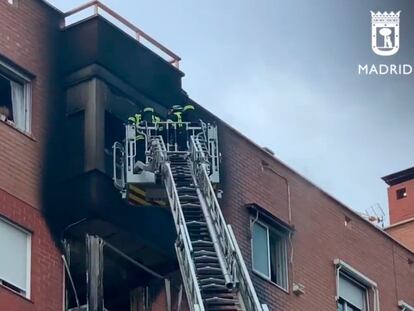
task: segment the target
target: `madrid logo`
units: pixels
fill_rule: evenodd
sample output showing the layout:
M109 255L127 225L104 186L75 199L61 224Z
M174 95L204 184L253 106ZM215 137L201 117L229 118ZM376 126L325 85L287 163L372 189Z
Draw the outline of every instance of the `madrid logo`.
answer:
M389 13L385 12L384 13L378 12L376 13L371 11L372 31L371 46L375 54L382 56L390 56L396 54L400 47L400 10L396 13L392 12ZM364 64L366 65L358 64L358 74L371 76L372 75L380 76L397 75L401 75L410 76L413 72L413 66L410 64Z
M385 12L384 13L378 12L376 13L371 11L372 31L372 49L377 55L384 56L389 56L393 55L397 53L399 49L400 37L399 27L400 23L400 10L396 13L392 12L389 13Z

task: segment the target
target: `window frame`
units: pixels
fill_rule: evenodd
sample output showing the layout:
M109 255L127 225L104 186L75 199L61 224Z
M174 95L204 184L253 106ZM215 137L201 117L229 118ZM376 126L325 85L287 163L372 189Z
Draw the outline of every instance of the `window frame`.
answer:
M339 259L335 259L334 261L336 277L336 293L335 298L337 305L341 298L339 294L339 279L341 274L343 275L358 285L366 289L365 296L365 302L366 306L364 311L370 311L371 304L373 311L378 311L380 303L379 296L379 292L378 288L377 283L370 279L366 276L354 268L343 261Z
M26 263L26 288L22 289L10 282L6 280L0 279L0 286L1 286L25 298L30 299L31 297L31 269L32 247L32 232L13 222L1 216L0 217L0 222L3 222L19 231L23 232L26 236L26 258L27 256ZM19 289L20 291L15 290L3 282L8 283L13 286Z
M260 220L256 220L251 217L251 252L252 272L263 278L289 294L289 275L288 252L288 237L289 233L285 233L278 229ZM254 257L254 240L253 231L256 224L260 225L266 229L267 247L268 252L267 255L267 259L269 275L267 275L256 269L255 270ZM283 267L285 276L284 277L284 284L279 284L275 282L271 279L271 265L270 242L270 232L276 235L282 239L283 247L283 260L284 262Z
M9 80L13 81L22 85L23 87L23 99L26 113L25 128L21 128L16 125L15 122L9 120L8 123L20 131L28 134L32 134L32 78L17 69L13 66L8 64L0 59L0 75Z
M343 278L359 287L363 290L364 294L364 307L361 311L369 311L369 294L368 289L366 285L362 284L356 280L351 276L345 272L340 271L339 274L339 278ZM338 290L338 294L337 303L340 303L341 299L344 302L345 306L345 311L347 311L349 305L354 308L357 308L350 302L345 299L339 295L339 287Z

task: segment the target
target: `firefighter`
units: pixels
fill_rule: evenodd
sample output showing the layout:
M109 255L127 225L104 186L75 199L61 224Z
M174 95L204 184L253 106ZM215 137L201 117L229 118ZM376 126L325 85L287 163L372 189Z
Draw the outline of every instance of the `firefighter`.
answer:
M139 131L138 126L140 126L143 119L142 117L143 117L141 112L135 114L135 115L128 118L128 123L132 125L132 124L136 126L136 135L135 137L137 152L136 156L137 160L141 161L145 163L146 158L145 153L145 136Z
M184 132L185 130L183 126L182 113L183 108L179 105L173 105L169 112L168 121L166 122L171 122L173 126L169 126L169 134L168 132L169 140L169 144L171 145L175 145L175 149L178 150L182 149L182 148L184 144L183 139L184 141Z
M183 111L182 118L184 122L189 122L190 126L196 126L199 121L199 120L196 115L195 111L195 107L191 104L188 104L184 106Z
M136 159L144 163L146 163L146 150L145 137L142 132L137 132L136 135L135 139L136 141L136 151L137 149L136 155Z
M133 124L137 127L139 126L142 120L142 116L141 112L137 113L135 115L128 118L128 122L129 124Z
M154 108L146 106L143 110L143 116L142 118L143 122L146 122L146 125L149 126L153 126L156 122L156 117Z

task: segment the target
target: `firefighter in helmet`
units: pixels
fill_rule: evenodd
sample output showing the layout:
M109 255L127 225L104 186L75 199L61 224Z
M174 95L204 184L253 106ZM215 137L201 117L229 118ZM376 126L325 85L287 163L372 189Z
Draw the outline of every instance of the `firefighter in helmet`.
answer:
M194 126L198 125L199 121L200 121L197 116L196 113L194 105L190 104L186 104L183 109L182 118L184 122L189 122L190 126Z
M135 137L137 152L136 158L140 161L145 162L145 137L138 127L143 124L142 123L143 119L143 115L141 111L128 118L128 123L131 125L135 125Z
M173 105L169 111L168 114L168 118L167 122L171 123L173 125L169 125L168 136L168 140L170 145L175 146L174 149L178 150L182 149L183 145L183 139L185 128L184 130L182 116L183 109L181 105Z

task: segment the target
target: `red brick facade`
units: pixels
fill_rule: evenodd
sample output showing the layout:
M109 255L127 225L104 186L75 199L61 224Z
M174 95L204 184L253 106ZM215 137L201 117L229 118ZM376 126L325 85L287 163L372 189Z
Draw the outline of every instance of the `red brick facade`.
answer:
M390 216L390 221L391 225L399 222L414 218L414 179L413 179L388 187L388 196ZM405 197L401 198L397 198L397 191L405 189Z
M222 187L224 192L221 204L226 219L232 225L248 268L251 272L252 263L250 222L253 216L245 206L254 202L281 221L294 228L288 245L289 275L288 290L284 290L254 273L251 274L260 300L272 310L301 311L336 311L336 286L334 260L341 259L377 283L380 293L381 311L398 311L397 301L403 300L414 306L414 254L286 166L265 151L222 123L220 127L220 143L222 155ZM0 55L33 75L32 89L32 132L29 136L0 121L0 215L32 232L31 298L28 300L0 286L0 310L15 311L48 310L52 311L63 310L63 269L59 253L54 244L41 214L42 204L42 184L46 139L52 124L48 118L50 106L57 102L59 87L57 80L57 49L59 41L59 25L61 14L38 0L21 0L16 8L5 1L0 1ZM154 305L156 311L164 310L166 299L161 292ZM305 294L298 296L292 293L293 282L304 285Z
M62 310L63 286L63 268L59 254L49 233L46 223L38 210L8 193L0 189L0 217L7 219L31 232L31 296L29 300L11 291L5 287L0 286L0 310L15 311L53 311Z
M411 220L406 222L402 222L394 226L389 227L386 231L391 235L397 240L410 249L414 251L414 220Z
M40 1L18 1L17 5L11 5L6 1L0 1L0 56L2 60L8 62L16 69L29 73L33 78L31 83L32 91L32 114L31 118L32 130L30 134L25 134L8 124L0 121L0 216L26 229L31 232L31 293L30 300L26 299L4 287L0 287L0 310L15 311L48 310L52 311L62 310L63 284L63 273L60 255L49 233L48 228L41 214L42 204L41 191L44 155L44 148L46 141L49 122L47 122L48 108L53 104L56 92L56 49L58 41L60 13Z
M295 228L289 252L294 257L289 266L289 293L285 291L254 273L252 275L260 300L269 304L270 310L314 310L329 311L336 310L335 296L336 292L334 259L341 259L377 283L379 288L381 310L391 311L398 310L397 302L401 299L412 305L414 304L414 254L395 242L391 238L294 172L273 157L250 142L231 129L221 127L220 145L223 158L223 191L222 208L226 218L233 227L248 266L251 270L251 244L249 228L252 216L244 205L251 203L256 203L277 217ZM297 297L291 291L293 281L305 285L305 294ZM289 214L288 184L290 193L291 221L289 221Z
M383 180L389 185L388 190L389 213L390 217L390 224L391 226L386 229L387 232L407 247L414 251L414 168L411 168L383 177Z

